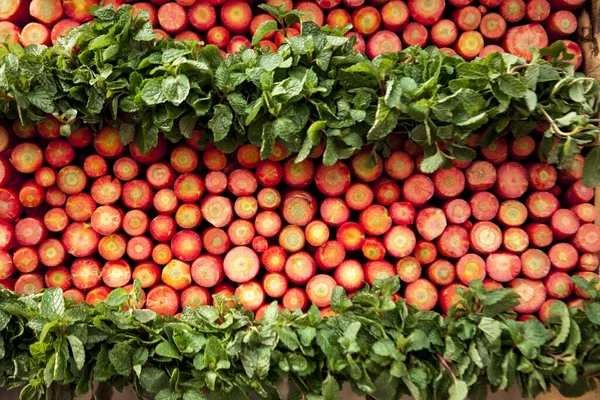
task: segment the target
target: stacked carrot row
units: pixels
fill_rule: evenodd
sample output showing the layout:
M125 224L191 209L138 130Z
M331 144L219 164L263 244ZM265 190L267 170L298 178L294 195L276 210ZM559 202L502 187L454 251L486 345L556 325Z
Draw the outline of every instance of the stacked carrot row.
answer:
M359 40L356 49L373 58L380 54L400 50L404 47L415 45L423 47L432 44L468 59L484 56L492 52L508 52L527 59L532 58L531 46L542 48L556 40L565 40L568 51L575 56L570 61L578 68L581 63L581 50L572 40L577 27L576 11L583 6L586 0L448 0L371 0L317 0L313 1L267 0L267 4L303 11L303 21L311 21L320 26L327 24L333 27L342 27L352 23L353 29L346 35L354 35ZM159 37L173 37L179 40L194 40L216 45L225 52L234 53L245 47L250 47L250 39L261 23L274 18L256 6L263 1L226 0L154 0L133 3L134 14L143 11L148 12L151 23ZM117 8L125 4L122 0L0 0L0 40L20 41L21 45L54 43L58 37L92 18L88 12L93 5L112 5ZM286 36L298 35L300 27L296 25L268 35L259 45L275 52Z
M444 312L461 297L455 290L480 278L488 288L507 286L521 294L521 304L514 309L526 318L537 312L546 319L550 303L561 299L577 305L583 296L569 279L573 273L589 280L597 277L600 228L593 224L598 212L590 202L595 192L581 183L583 160L577 155L570 168L558 174L554 166L534 161L535 139L529 136L507 142L503 138L482 149L475 162L455 162L452 168L427 174L420 172L421 151L412 142L393 136L390 156L383 159L367 150L329 167L321 163L321 149L299 164L278 144L268 160L261 160L259 147L245 145L228 155L212 147L201 148L196 143L203 133L198 131L184 144L169 146L164 138L147 154L141 154L134 142L124 147L116 129L105 125L95 136L88 127L76 130L66 139L60 137L60 124L50 115L42 124L25 128L17 121L9 128L0 128L0 284L27 295L46 287L59 287L73 300L97 304L116 287L131 289L133 280L139 280L147 296L140 304L161 314L177 314L183 307L210 304L212 294L236 295L248 309L259 312L274 299L289 311L315 304L328 314L332 290L338 284L351 293L376 280L398 274L403 286L397 296L424 310L439 309Z

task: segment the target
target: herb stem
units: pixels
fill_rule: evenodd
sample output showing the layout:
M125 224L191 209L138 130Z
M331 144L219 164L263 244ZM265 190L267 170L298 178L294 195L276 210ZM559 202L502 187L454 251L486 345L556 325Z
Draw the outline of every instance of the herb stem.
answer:
M575 134L579 133L581 131L581 127L577 127L572 131L568 132L564 132L560 129L556 123L551 117L545 110L543 107L539 107L539 109L543 114L544 116L551 126L554 132L558 135L564 137L568 137Z
M454 380L456 380L457 379L453 371L450 367L445 359L444 359L438 352L437 357L441 364L451 375Z
M517 71L521 69L523 69L528 67L532 64L525 64L521 65L515 66L511 68L507 71L510 74L512 74Z

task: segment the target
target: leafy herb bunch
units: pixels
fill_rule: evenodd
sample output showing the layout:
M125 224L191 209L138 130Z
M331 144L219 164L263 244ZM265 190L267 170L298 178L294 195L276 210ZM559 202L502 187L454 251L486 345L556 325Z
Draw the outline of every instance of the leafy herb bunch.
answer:
M204 142L212 142L224 152L231 152L241 143L249 142L261 147L262 157L269 156L277 140L303 160L321 142L325 144L324 164L349 157L366 145L385 153L389 150L385 140L389 134L406 135L426 151L422 169L427 173L448 166L451 159L470 160L476 152L465 144L473 134L478 134L480 146L485 146L509 132L516 138L539 130L540 155L543 160L565 168L584 145L596 146L599 131L589 118L597 112L598 82L575 72L561 43L539 51L529 63L510 54L495 54L468 62L456 56L448 56L434 48L413 48L381 56L371 61L352 50L354 39L342 36L348 29L320 28L311 23L303 23L301 36L287 38L276 53L247 49L224 59L215 46L156 39L150 23L141 15L131 18L131 7L125 6L116 11L109 6L93 10L96 21L74 30L51 47L31 46L24 49L16 45L0 48L0 115L27 123L38 123L51 113L62 122L61 132L66 135L84 123L97 129L104 123L118 126L124 144L134 141L143 152L153 148L161 134L173 142L191 136L193 129L205 130ZM262 24L252 41L255 45L268 33L299 21L299 11L284 12L282 8L261 5L277 19ZM592 186L600 182L600 149L593 148L586 170L586 184Z
M246 399L251 391L266 399L280 399L281 395L273 384L283 377L289 378L292 399L334 400L342 383L349 382L357 394L388 400L409 394L418 399L485 399L488 390L506 390L517 383L524 397L534 396L557 385L564 395L576 397L595 387L600 368L600 294L585 280L575 277L573 281L593 297L582 309L570 308L560 301L551 306L553 315L546 326L537 320L518 322L510 308L517 304L517 294L509 289L486 291L480 281L473 282L460 303L451 309L446 318L433 311L423 312L401 301L395 303L390 295L400 288L396 277L374 282L374 287L362 289L349 300L341 287L334 289L332 308L339 316L321 319L318 308L312 306L307 313L282 311L273 303L259 322L240 306L218 300L217 305L184 310L180 318L158 316L152 311L126 307L139 301L139 286L129 295L121 288L113 291L105 302L94 307L65 300L60 289L53 288L37 294L22 297L5 290L0 290L0 386L22 387L21 400L43 397L62 400L87 393L93 382L106 382L118 389L130 384L140 398L161 400Z

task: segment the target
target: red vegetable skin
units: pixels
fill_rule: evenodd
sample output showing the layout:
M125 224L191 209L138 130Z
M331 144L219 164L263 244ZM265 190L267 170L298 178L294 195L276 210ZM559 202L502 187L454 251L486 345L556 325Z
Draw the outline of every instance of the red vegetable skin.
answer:
M352 22L355 30L360 34L365 36L369 36L377 32L381 24L381 16L379 12L376 8L369 6L365 6L357 9L352 13Z
M573 245L581 252L592 253L596 253L600 251L600 228L599 226L589 223L581 226L577 231L572 239Z
M51 41L54 46L58 38L67 35L71 30L76 28L80 26L81 24L73 19L64 19L57 22L51 30Z
M319 274L311 278L307 283L306 288L306 292L309 299L315 306L322 307L329 306L331 302L331 298L333 290L337 284L333 278L324 274Z
M469 204L466 200L462 199L454 199L444 203L442 209L445 215L448 222L452 224L461 224L465 222L470 218L471 214L471 208ZM390 208L390 214L392 211Z
M468 251L470 247L469 235L466 229L460 226L452 225L446 227L444 231L438 239L438 247L441 254L448 258L459 258L465 255Z
M25 47L32 44L49 46L51 41L50 38L50 29L43 25L35 22L31 22L24 26L21 32L20 37L21 44Z
M439 296L440 307L441 306L444 313L447 313L450 308L458 303L463 300L463 297L458 293L456 289L460 288L466 291L468 289L467 286L456 283L453 283L441 289ZM459 308L463 308L460 305Z
M486 276L486 262L478 254L468 253L461 257L458 261L456 265L456 275L459 280L466 285L469 285L472 281L477 279L484 280Z
M529 237L526 231L520 228L514 227L506 229L503 233L503 247L507 250L513 252L518 253L522 252L528 248L530 241Z
M570 296L574 289L574 284L571 282L570 277L567 273L559 271L551 271L544 280L544 284L546 288L547 294L551 297L562 299Z
M520 295L519 304L513 308L515 311L521 313L533 313L538 311L546 299L546 290L544 285L541 281L521 278L517 278L509 283L509 287Z
M556 238L563 239L567 238L575 234L578 230L580 226L579 220L574 212L570 210L566 209L559 209L553 213L551 219L550 224Z
M469 203L471 210L472 216L476 219L482 221L489 221L495 218L498 212L499 208L499 202L497 198L491 193L482 191L476 193L470 198Z
M406 201L411 203L416 206L420 206L428 202L433 197L434 191L434 185L430 178L422 174L416 174L410 176L404 183L402 187L402 198Z
M394 226L388 231L386 233L383 240L385 248L390 255L397 258L405 257L411 254L415 247L416 243L416 238L412 230L406 227L400 226Z
M557 270L562 271L568 271L572 269L576 266L578 259L578 254L576 249L571 245L567 243L558 243L549 248L548 254L552 267Z
M502 233L497 225L488 221L479 221L474 224L470 232L471 248L481 254L489 254L498 250L502 243Z
M436 22L439 21L445 10L445 0L408 0L408 6L409 12L413 19L419 23L428 26L432 25Z
M406 300L407 304L416 306L417 307L424 311L429 311L433 309L437 303L438 299L438 292L434 285L430 282L421 278L407 285L404 296Z
M421 265L415 257L409 256L401 259L396 263L396 267L397 273L402 282L410 283L416 281L421 275Z
M309 1L301 1L294 5L294 9L301 11L305 14L299 18L302 20L300 21L305 22L309 21L314 23L319 26L323 26L325 18L323 11L317 4ZM300 29L296 25L298 24L294 24L296 29Z
M461 56L467 60L470 60L476 57L484 47L484 39L480 32L474 31L468 31L462 33L459 37L455 47L456 52Z
M180 297L176 290L169 286L168 285L160 284L151 289L147 294L146 307L160 315L175 315L179 309L180 303Z
M551 7L549 2L545 0L528 0L526 7L526 15L527 19L531 22L537 23L545 21L549 16L551 11Z
M335 269L334 278L337 284L341 286L347 291L355 291L359 289L364 285L365 277L362 265L357 260L345 260Z
M373 285L374 280L384 279L395 276L397 272L393 265L386 261L370 261L365 264L364 268L365 278L368 284Z
M299 252L290 256L286 261L284 270L286 275L291 282L295 284L304 284L310 280L315 275L316 269L316 264L313 258L309 253L303 252Z
M415 45L419 46L423 48L427 45L429 34L426 27L424 25L417 22L409 22L403 30L402 35L402 39L403 43L407 46L411 46Z
M501 4L499 9L500 13L505 20L509 23L514 23L518 22L524 18L526 14L526 3L522 0L503 0Z
M542 279L550 272L551 266L550 258L543 251L536 249L529 249L520 255L522 270L522 274L526 277L532 279Z
M455 280L455 273L454 266L448 261L443 259L439 259L430 265L427 270L428 277L431 282L438 286L445 286L451 283Z
M352 18L346 10L342 9L335 9L330 11L328 15L326 20L326 24L332 27L337 27L342 28L348 24L352 24Z
M479 26L481 22L482 16L480 11L477 7L471 6L467 6L456 10L452 13L453 20L456 24L459 29L463 31L469 31L476 30Z
M390 31L385 30L375 33L368 41L366 47L366 52L369 58L373 59L380 55L388 53L397 52L402 51L402 44L399 37L394 33Z
M520 26L513 27L507 30L504 40L503 47L510 53L530 61L533 56L529 47L543 48L548 45L548 35L542 26L538 24L529 24Z
M572 12L566 10L562 10L551 14L546 22L546 27L550 36L556 39L567 37L575 32L577 28L577 20L575 16Z
M392 0L385 4L381 10L381 16L384 28L395 33L400 33L409 20L409 11L407 6L405 2L398 0Z

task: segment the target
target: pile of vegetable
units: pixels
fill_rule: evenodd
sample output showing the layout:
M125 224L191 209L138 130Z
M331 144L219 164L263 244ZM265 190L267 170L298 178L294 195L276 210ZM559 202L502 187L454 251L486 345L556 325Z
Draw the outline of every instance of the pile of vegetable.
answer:
M263 1L223 0L153 0L147 3L135 0L133 6L134 14L145 10L157 36L167 38L173 36L176 40L204 42L218 46L223 52L234 53L245 47L265 47L274 53L287 37L299 35L299 19L339 29L352 25L352 31L345 33L358 38L356 48L373 58L382 53L394 52L413 45L424 47L429 43L438 46L450 54L458 54L467 59L482 57L493 52L507 52L529 60L533 56L529 47L543 48L556 40L565 40L565 46L574 57L571 61L578 69L582 60L580 46L572 40L577 28L576 12L585 4L585 0L448 0L369 0L319 0L313 1L271 0ZM115 9L124 5L124 0L1 0L0 8L0 40L10 36L9 40L26 45L55 43L57 38L92 18L88 11L96 5L112 5ZM268 21L278 30L254 43L250 40L262 23ZM274 6L290 13L286 19L273 17Z
M525 395L534 395L556 384L564 393L576 395L593 388L600 361L598 256L600 237L593 188L600 180L599 130L591 118L597 111L598 82L577 73L562 41L533 53L529 61L499 52L469 62L434 48L415 47L369 59L353 49L357 42L342 29L320 28L312 22L303 23L300 34L286 39L276 51L246 49L225 58L216 46L156 38L150 22L141 14L131 18L131 7L94 9L95 22L81 26L49 48L37 45L0 47L0 215L0 284L19 293L0 291L0 377L7 386L25 386L22 399L44 394L57 398L86 392L94 381L133 385L138 393L151 392L159 399L200 399L204 390L236 400L255 390L263 398L279 398L271 382L288 375L299 392L318 398L334 399L341 382L351 381L356 392L390 399L407 392L418 398L484 396L487 386L505 390L517 382ZM252 39L257 43L278 27L265 23ZM273 8L275 18L292 22L297 16Z
M334 289L331 307L339 316L322 319L314 305L304 314L300 310L279 312L275 303L267 308L261 321L255 321L250 311L218 301L216 307L185 308L180 318L158 316L149 310L131 308L139 299L135 291L129 297L123 289L116 289L97 307L65 301L59 289L48 289L44 293L19 297L9 291L0 291L0 382L10 388L21 387L21 399L47 398L63 400L88 393L94 382L105 383L120 390L128 384L141 398L197 400L208 399L248 399L251 391L265 399L282 399L274 384L281 378L288 378L291 398L335 400L342 383L349 382L355 393L381 399L396 399L407 393L417 398L485 399L489 388L495 392L519 385L523 397L533 397L556 386L564 396L577 397L595 388L600 367L600 294L581 279L573 280L595 300L584 304L585 311L558 303L551 307L555 315L544 324L537 320L517 321L510 307L518 304L517 294L508 288L486 291L480 281L473 282L460 305L451 309L446 318L435 312L422 311L392 297L400 286L397 278L376 281L372 289L363 288L349 300L341 287ZM102 400L102 392L94 397Z
M600 227L594 224L598 210L590 203L595 191L582 183L584 159L578 154L560 175L554 166L535 161L536 133L507 140L503 137L480 149L475 161L455 160L450 168L434 170L415 143L396 136L389 144L390 154L383 157L372 151L360 151L347 162L337 161L330 166L321 163L322 145L300 162L279 144L264 161L259 146L245 144L229 155L212 146L197 146L203 131L197 131L184 145L170 146L162 136L157 145L144 155L134 141L125 147L117 129L106 125L94 135L89 128L79 128L63 139L55 119L49 118L36 126L23 127L17 119L3 143L18 142L1 156L0 221L0 277L4 285L22 294L32 294L46 287L60 287L68 297L94 305L106 299L112 289L122 287L129 291L133 280L139 280L144 291L137 307L146 307L162 315L176 315L182 308L211 304L211 294L234 295L260 319L269 301L277 299L287 310L306 309L311 302L329 316L332 291L337 284L351 293L376 280L398 275L404 285L399 293L408 303L421 309L446 311L461 298L455 290L480 279L488 289L506 285L521 295L520 305L514 308L524 319L537 312L542 321L548 320L551 304L562 298L577 306L585 296L570 282L570 274L597 280Z

